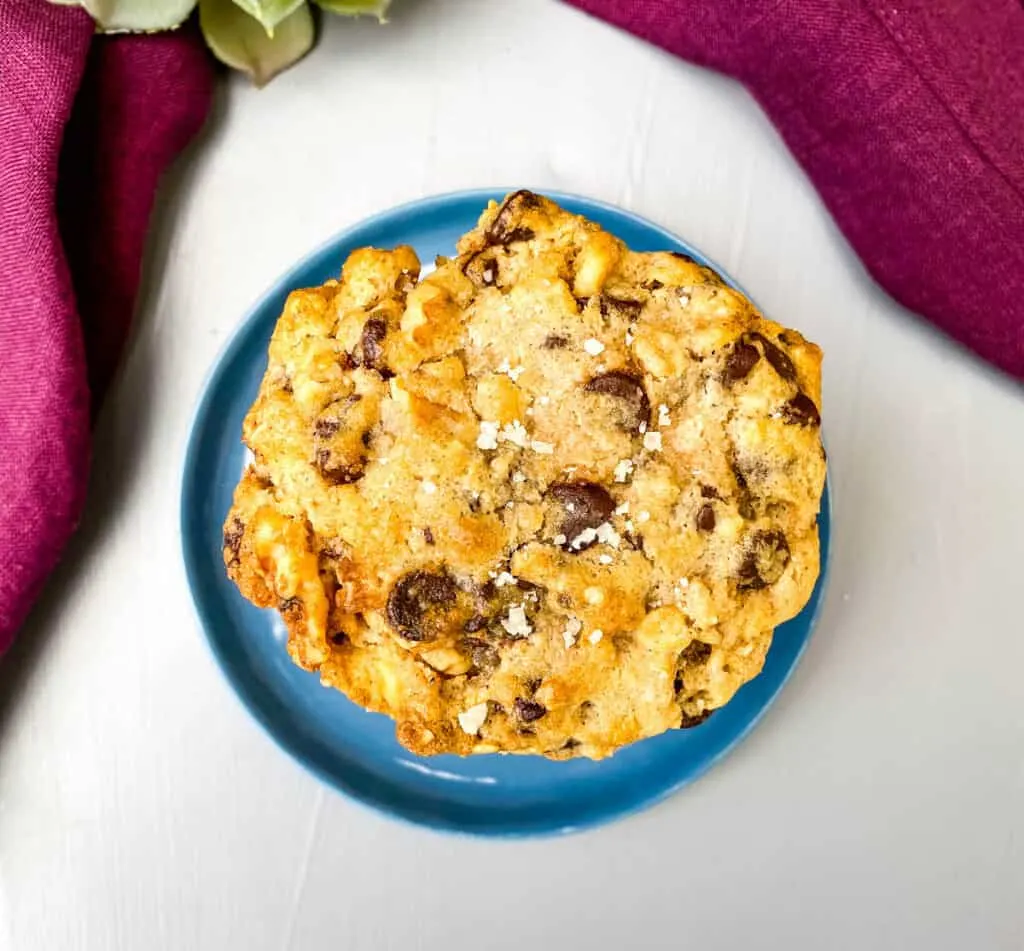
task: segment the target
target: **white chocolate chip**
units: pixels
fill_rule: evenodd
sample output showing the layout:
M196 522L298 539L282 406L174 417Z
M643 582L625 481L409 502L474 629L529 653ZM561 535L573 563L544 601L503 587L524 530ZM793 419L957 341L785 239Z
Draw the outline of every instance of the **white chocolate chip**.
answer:
M578 550L594 542L598 538L598 533L596 529L587 527L580 534L573 538L570 544L571 547Z
M599 557L599 562L604 565L608 565L612 563L613 559L611 555L605 554L601 554Z
M496 587L501 587L509 585L515 585L517 582L517 577L506 571L501 571L494 580L494 582Z
M529 435L524 425L519 420L515 420L503 426L500 434L502 439L521 448L525 448L529 440Z
M595 338L588 338L583 344L583 348L589 355L596 356L602 353L605 348L604 344Z
M638 513L637 518L639 522L644 523L650 519L650 512L646 510L642 510Z
M643 448L649 451L660 451L662 448L662 433L652 431L644 434L643 441Z
M422 491L427 494L434 494L437 490L436 484L429 480L422 480L421 485Z
M554 544L560 546L564 545L567 541L566 535L559 533L554 536L553 541Z
M611 547L617 548L621 540L618 533L610 523L606 522L598 526L596 530L596 537L598 541Z
M582 628L582 622L574 616L570 616L566 622L566 626L563 632L563 638L566 648L572 647L576 642L579 633Z
M513 483L520 484L526 482L526 477L521 471L517 470L513 472L511 478Z
M484 450L492 450L497 448L498 444L497 439L499 428L497 422L481 421L480 425L479 434L476 443L477 447Z
M617 483L626 483L634 469L634 462L630 459L621 459L616 465L614 471L614 478Z
M603 631L600 629L594 629L588 637L589 642L592 644L596 644L602 640L603 636Z
M488 715L488 704L484 702L471 707L458 714L458 721L461 728L464 732L470 735L477 735Z
M657 425L662 428L670 425L671 421L668 406L662 403L658 408L658 418Z

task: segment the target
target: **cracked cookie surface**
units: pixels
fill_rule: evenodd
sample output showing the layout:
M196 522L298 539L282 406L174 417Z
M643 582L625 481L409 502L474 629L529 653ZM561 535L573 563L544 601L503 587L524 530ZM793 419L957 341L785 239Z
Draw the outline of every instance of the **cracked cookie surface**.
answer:
M820 350L798 333L768 320L710 270L675 252L634 253L600 227L531 192L518 192L484 210L478 226L427 276L411 248L356 250L338 280L291 294L272 336L266 373L242 433L255 458L240 481L224 531L224 563L242 593L259 606L277 608L287 625L290 657L362 706L394 717L400 742L418 754L502 751L600 758L637 739L699 724L761 670L775 626L797 614L810 597L819 569L817 516L826 470L820 435Z

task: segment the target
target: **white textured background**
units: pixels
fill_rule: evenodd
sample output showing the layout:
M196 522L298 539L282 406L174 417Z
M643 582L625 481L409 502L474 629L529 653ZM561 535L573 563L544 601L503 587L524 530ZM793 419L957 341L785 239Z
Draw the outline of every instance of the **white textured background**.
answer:
M14 653L0 665L0 950L371 949L378 951L581 948L1022 949L1024 945L1024 608L1024 395L892 304L868 279L765 118L737 85L679 62L548 0L406 0L388 28L332 21L313 57L259 93L236 81L223 91L208 132L168 177L156 219L136 337L99 429L90 516ZM241 315L283 269L335 231L394 203L445 190L506 183L579 191L638 211L688 238L731 271L771 314L816 339L827 351L824 408L835 499L835 564L823 619L800 670L757 732L702 781L646 814L569 840L504 843L446 837L384 821L324 789L272 745L234 699L202 643L181 572L176 522L179 471L190 413L208 368Z

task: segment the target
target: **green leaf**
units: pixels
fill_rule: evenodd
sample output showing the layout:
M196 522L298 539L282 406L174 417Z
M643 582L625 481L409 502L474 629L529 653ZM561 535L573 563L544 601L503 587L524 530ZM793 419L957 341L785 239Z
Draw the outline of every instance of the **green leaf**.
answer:
M269 36L273 36L277 25L305 4L305 0L234 0L234 3L262 24Z
M271 38L259 22L241 9L233 0L199 0L199 15L200 27L208 45L218 59L227 65L246 73L255 85L263 86L276 75L302 58L312 47L315 36L313 17L308 7L304 4L278 23Z
M376 16L381 23L386 22L386 15L392 0L314 0L321 8L332 13L349 16L368 15Z
M92 16L102 30L108 32L132 31L137 32L166 30L179 26L188 16L196 4L196 0L82 0L81 4Z

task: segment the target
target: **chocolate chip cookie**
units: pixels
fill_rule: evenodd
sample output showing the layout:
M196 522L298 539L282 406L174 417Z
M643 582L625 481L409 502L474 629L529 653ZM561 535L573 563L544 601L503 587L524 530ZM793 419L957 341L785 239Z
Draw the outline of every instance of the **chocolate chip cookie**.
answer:
M477 226L425 277L411 247L354 251L338 280L290 295L270 342L268 368L243 430L254 460L243 475L224 529L224 557L229 574L252 603L279 611L288 628L290 657L358 704L396 719L398 740L417 754L507 752L599 758L641 738L698 725L760 671L775 627L802 610L819 573L817 516L826 467L820 436L820 349L769 319L711 270L676 252L634 253L596 224L523 190L484 210Z

